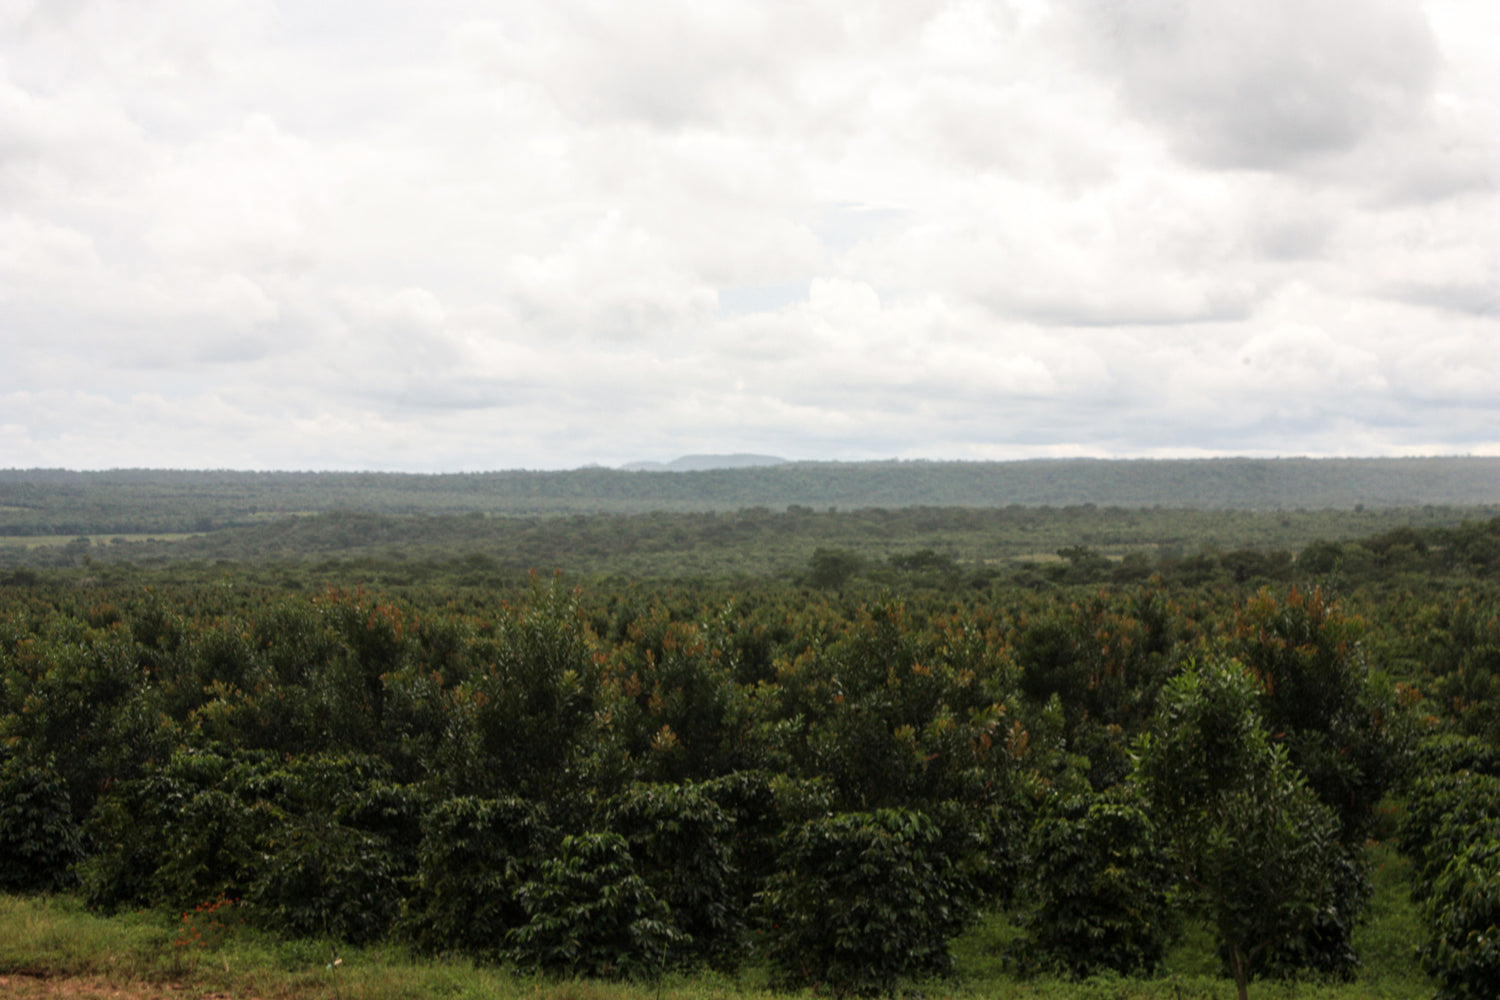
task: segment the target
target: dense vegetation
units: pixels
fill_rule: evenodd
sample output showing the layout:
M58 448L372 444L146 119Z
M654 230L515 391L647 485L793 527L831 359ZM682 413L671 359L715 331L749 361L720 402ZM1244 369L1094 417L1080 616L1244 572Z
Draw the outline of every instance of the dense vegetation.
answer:
M1383 576L1450 565L1483 564L1492 554L1486 527L1500 508L1380 508L1267 512L1075 507L929 508L820 511L795 506L777 513L760 507L729 513L496 517L479 514L398 516L339 511L171 539L0 537L0 571L76 569L75 576L109 580L151 577L184 582L222 575L227 563L263 582L494 585L531 569L563 571L573 578L795 578L816 564L821 577L857 577L902 587L927 579L959 579L984 585L1002 577L1050 579L1063 571L1071 581L1144 579L1152 573L1204 583L1216 578L1289 580L1338 567L1346 574ZM1311 560L1293 569L1295 557Z
M517 516L733 511L754 507L842 508L1102 506L1277 511L1371 507L1469 506L1500 503L1500 458L1412 458L1408 459L1227 459L1170 461L1052 460L1008 462L936 462L790 463L769 467L679 472L626 471L597 468L550 472L517 471L442 475L376 473L0 470L0 535L166 535L248 525L292 515L342 510L395 515L484 513Z
M1428 935L1422 959L1448 997L1492 996L1500 844L1500 519L1305 545L1294 554L1238 547L1115 561L1076 541L1052 561L987 575L933 549L904 549L877 561L847 549L817 548L794 579L538 582L475 563L477 578L318 588L287 565L218 567L179 585L152 568L81 566L12 572L0 591L0 890L75 892L103 912L158 906L203 914L228 910L275 932L362 943L398 939L420 950L561 973L649 978L671 969L765 965L781 983L866 993L950 968L952 939L984 911L1010 914L1021 935L1007 959L1017 972L1150 974L1189 921L1206 923L1242 996L1255 976L1355 974L1354 930L1370 897L1369 843L1394 838L1414 861ZM293 573L297 588L255 582L259 573ZM367 580L401 567L366 563Z

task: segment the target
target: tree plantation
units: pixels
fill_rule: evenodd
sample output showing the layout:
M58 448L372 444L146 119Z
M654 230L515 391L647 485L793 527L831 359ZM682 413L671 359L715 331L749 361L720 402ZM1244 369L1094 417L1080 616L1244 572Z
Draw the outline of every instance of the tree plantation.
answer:
M226 913L277 934L360 943L397 940L419 951L560 974L649 979L673 970L765 968L778 985L878 994L951 968L951 942L983 914L1009 913L1019 934L1005 960L1016 973L1152 975L1189 921L1206 925L1241 998L1259 977L1354 975L1361 960L1353 940L1371 895L1370 844L1390 840L1413 862L1425 929L1421 960L1447 997L1491 997L1500 973L1500 566L1477 558L1435 574L1348 581L1283 566L1284 580L1123 579L1084 571L1021 583L935 577L926 585L697 582L693 584L541 581L502 587L280 589L221 577L194 585L128 580L91 588L31 577L0 588L0 890L78 894L92 909Z

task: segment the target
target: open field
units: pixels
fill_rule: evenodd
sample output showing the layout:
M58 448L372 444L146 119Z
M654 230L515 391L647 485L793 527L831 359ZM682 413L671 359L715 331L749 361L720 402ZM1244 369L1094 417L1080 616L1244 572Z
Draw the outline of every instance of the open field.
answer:
M198 536L194 533L183 532L179 533L104 535L66 535L0 536L0 543L29 550L53 547L60 547L86 540L90 547L118 544L146 544L179 542Z

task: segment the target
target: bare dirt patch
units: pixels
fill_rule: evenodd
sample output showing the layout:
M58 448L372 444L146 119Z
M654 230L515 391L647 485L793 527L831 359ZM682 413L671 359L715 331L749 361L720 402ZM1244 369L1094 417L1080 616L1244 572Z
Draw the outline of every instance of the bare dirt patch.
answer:
M109 1000L254 1000L221 992L201 992L191 987L173 984L157 984L137 982L120 982L98 977L61 977L3 974L0 978L0 995L9 1000Z

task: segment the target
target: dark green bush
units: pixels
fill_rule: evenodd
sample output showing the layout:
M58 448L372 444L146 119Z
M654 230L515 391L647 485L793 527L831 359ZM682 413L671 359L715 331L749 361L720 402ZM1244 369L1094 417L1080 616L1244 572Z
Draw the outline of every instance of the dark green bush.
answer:
M533 603L497 629L498 635L478 648L493 661L455 690L453 710L446 721L436 760L445 784L453 793L499 797L513 794L554 807L576 790L583 748L592 744L599 667L581 621L577 598L558 585L533 594Z
M636 785L610 801L603 813L608 828L626 838L637 870L655 895L668 905L673 925L684 934L668 958L669 964L690 964L703 960L725 970L738 964L746 942L744 912L734 904L735 872L732 856L733 821L700 786L690 785Z
M422 820L429 803L423 791L418 786L391 784L377 781L356 794L341 800L335 815L336 821L349 828L377 836L387 845L396 877L404 881L415 877L418 868L422 838Z
M14 712L0 720L0 733L20 756L44 765L63 781L74 820L82 822L108 783L141 775L148 760L167 756L177 735L164 722L153 694L143 689L133 646L113 632L103 635L79 627L76 640L43 644L27 678L17 673L7 679Z
M892 993L901 978L948 973L953 965L947 944L973 916L972 887L942 848L943 834L924 813L890 808L870 813L848 813L809 821L789 831L782 854L781 870L770 882L764 896L769 956L782 983L792 986L820 985L838 994Z
M520 890L538 871L553 839L539 807L518 799L489 799L462 797L442 801L423 818L417 877L403 922L404 933L422 950L434 953L460 952L484 960L497 961L504 956L507 934L526 923L527 915L520 898Z
M1060 972L1078 978L1109 971L1124 975L1153 974L1163 961L1171 928L1169 897L1172 879L1155 828L1127 785L1100 796L1076 795L1052 804L1035 823L1027 844L1031 864L1027 895L1034 905L1024 918L1023 968Z
M665 971L671 953L691 943L672 925L670 911L635 870L626 839L614 833L591 833L564 838L556 855L544 863L536 880L523 887L520 898L529 920L508 936L511 957L518 965L556 974L614 978L656 978Z
M1494 775L1497 760L1495 748L1471 737L1433 739L1425 742L1416 755L1422 764L1437 771L1413 780L1398 831L1401 847L1416 865L1412 897L1422 902L1429 938L1420 949L1422 967L1439 981L1442 1000L1471 1000L1493 996L1500 977L1500 778Z
M1422 968L1439 981L1441 1000L1492 1000L1500 980L1500 825L1491 824L1487 830L1471 830L1477 839L1454 857L1437 877L1424 912L1432 937L1421 949Z
M779 803L776 777L764 771L738 771L704 783L700 787L733 821L730 844L732 865L731 904L747 914L762 884L775 872L780 834L786 825Z
M26 763L16 758L0 758L0 891L15 892L48 891L62 888L75 882L71 866L83 856L79 829L73 819L67 789L53 767Z
M239 838L234 817L242 813L239 800L224 793L233 771L259 756L203 749L183 749L141 777L113 782L98 800L85 827L92 852L79 868L88 905L110 912L123 907L166 902L178 907L191 906L217 898L217 893L196 895L200 883L206 883L222 865L221 875L239 866L233 860L222 857L222 845L249 844ZM247 883L236 875L232 897L236 899ZM210 790L219 795L210 803L195 800ZM184 820L196 815L205 825L196 829ZM171 874L158 877L158 870L166 867Z
M85 827L92 851L78 868L87 905L110 913L123 907L149 905L157 901L155 872L163 864L168 838L167 832L183 805L194 792L170 774L159 773L137 780L117 783L97 802Z
M286 814L276 806L262 802L248 803L221 788L210 788L186 798L180 811L164 829L160 852L161 861L153 874L153 898L182 910L216 898L243 899L255 884L267 860L268 838L286 823Z
M1423 740L1413 751L1410 774L1417 780L1436 774L1470 771L1480 774L1500 775L1500 747L1473 736L1442 733Z
M1473 841L1475 829L1494 828L1500 821L1500 777L1463 770L1455 772L1434 774L1414 782L1398 829L1401 851L1414 861L1417 873L1412 895L1419 900L1426 899L1449 862Z
M266 839L269 856L245 898L255 922L280 934L304 937L326 937L352 944L365 944L383 937L399 911L400 895L389 845L381 838L334 824L299 821L288 823Z

